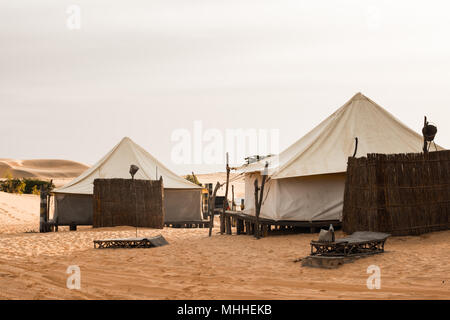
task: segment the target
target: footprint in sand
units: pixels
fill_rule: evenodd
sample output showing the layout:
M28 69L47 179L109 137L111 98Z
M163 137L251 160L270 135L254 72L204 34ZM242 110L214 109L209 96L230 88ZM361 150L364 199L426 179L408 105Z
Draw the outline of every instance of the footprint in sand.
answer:
M0 211L2 211L8 218L18 221L23 221L19 218L18 218L12 214L7 211L3 210L4 209L0 209Z

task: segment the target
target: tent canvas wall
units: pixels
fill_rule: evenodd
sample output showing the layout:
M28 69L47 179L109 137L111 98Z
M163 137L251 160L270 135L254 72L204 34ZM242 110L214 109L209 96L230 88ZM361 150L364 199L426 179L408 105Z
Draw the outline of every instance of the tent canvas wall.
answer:
M140 169L135 175L135 179L146 179L157 180L162 176L164 185L165 223L196 221L202 221L201 206L201 187L190 182L177 175L168 169L141 147L126 137L96 164L71 182L61 188L54 190L55 202L54 220L60 225L68 225L74 223L78 225L92 225L93 211L93 205L92 201L94 180L98 178L130 178L129 169L131 164L137 165Z
M343 198L345 186L345 173L338 173L336 174L318 175L280 179L271 179L266 183L263 202L261 209L260 217L277 221L304 221L308 222L319 221L324 221L333 222L342 220L342 216ZM245 208L244 213L254 215L255 210L254 197L254 180L258 179L259 185L261 185L261 173L249 173L245 175Z
M423 145L423 137L419 134L408 128L387 111L359 92L345 104L311 131L284 151L278 155L266 158L260 161L242 166L240 171L245 173L245 214L255 215L253 180L257 179L261 185L261 176L265 163L269 163L268 173L269 177L265 190L260 216L271 220L280 221L284 220L312 222L319 221L342 221L342 213L345 184L345 175L348 157L353 155L355 147L355 137L358 137L357 157L365 156L369 153L398 153L421 152ZM443 149L437 145L438 151Z

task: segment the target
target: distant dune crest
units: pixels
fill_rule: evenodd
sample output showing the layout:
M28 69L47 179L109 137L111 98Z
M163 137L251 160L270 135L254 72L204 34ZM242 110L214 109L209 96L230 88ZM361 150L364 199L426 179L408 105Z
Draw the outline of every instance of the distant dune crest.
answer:
M90 167L87 165L73 161L68 160L46 159L25 160L7 159L0 159L0 178L5 178L9 175L14 178L26 178L49 179L67 179L76 177Z

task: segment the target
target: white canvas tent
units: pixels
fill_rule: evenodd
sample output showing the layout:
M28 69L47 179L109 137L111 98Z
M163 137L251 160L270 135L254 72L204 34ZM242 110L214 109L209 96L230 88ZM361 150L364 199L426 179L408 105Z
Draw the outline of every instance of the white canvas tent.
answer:
M136 165L140 168L134 179L147 179L155 180L163 177L165 209L165 222L202 221L201 208L201 188L177 175L167 168L145 150L126 136L115 147L93 166L78 177L66 185L53 191L55 198L55 210L54 219L60 225L68 225L74 223L78 225L92 225L93 209L92 198L94 180L98 178L123 178L130 179L129 169L132 164Z
M268 177L260 217L278 221L282 220L312 222L319 221L341 221L347 162L348 157L353 155L355 148L355 136L359 140L356 157L364 156L370 153L413 153L422 152L423 144L423 137L407 127L384 109L371 100L358 92L343 106L303 137L277 156L273 156L260 161L242 166L240 171L245 173L245 214L255 215L254 204L254 180L258 179L261 186L261 173L267 160L269 164ZM443 149L437 145L438 151Z

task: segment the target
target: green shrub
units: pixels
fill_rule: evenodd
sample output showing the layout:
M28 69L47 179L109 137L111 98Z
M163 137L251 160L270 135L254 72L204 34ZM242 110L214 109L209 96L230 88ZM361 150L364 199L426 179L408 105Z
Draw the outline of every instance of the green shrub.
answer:
M42 186L50 191L54 189L54 184L50 181L46 181L35 179L14 179L9 176L6 180L0 182L0 191L11 193L26 194L39 194Z
M24 191L24 187L20 179L15 179L8 177L6 180L2 181L1 186L1 190L5 192L14 193L18 193L18 191Z
M40 191L37 187L37 185L34 185L32 189L32 192L30 192L34 195L39 195L40 193Z
M198 180L196 176L194 174L190 175L189 174L184 178L187 180L191 182L200 186L202 186L202 185Z
M25 190L26 184L23 180L20 180L15 190L15 193L22 194L23 194Z
M29 194L34 194L33 192L33 188L35 187L39 192L42 186L48 190L50 191L54 189L55 187L52 181L47 181L35 179L23 179L24 183L26 184L24 193Z

